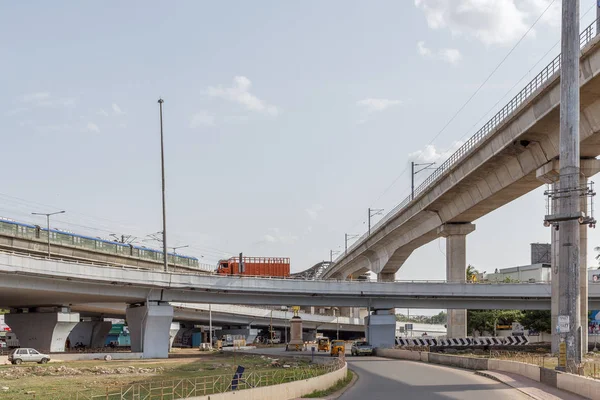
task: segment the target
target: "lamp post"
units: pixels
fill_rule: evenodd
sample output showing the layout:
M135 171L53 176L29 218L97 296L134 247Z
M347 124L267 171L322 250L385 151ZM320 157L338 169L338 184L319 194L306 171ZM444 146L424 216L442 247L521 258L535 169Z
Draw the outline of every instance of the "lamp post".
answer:
M368 211L368 234L370 237L371 231L371 218L374 216L378 215L382 215L382 211L383 213L384 209L373 209L369 208Z
M47 239L48 247L48 257L49 259L51 255L50 234L50 216L64 213L67 212L63 210L58 212L50 213L40 213L32 212L32 215L37 215L46 216L47 220L47 233L48 241Z
M436 162L426 163L419 163L411 162L411 200L415 199L414 198L414 178L418 173L428 169L432 169L431 167L436 164L434 163ZM421 166L424 167L415 171L415 167L419 167Z
M213 339L212 320L212 308L210 303L209 306L209 341L210 347L212 350L213 343Z
M167 241L166 218L165 186L165 173L164 150L163 127L163 106L164 100L161 98L158 100L160 112L160 130L161 152L161 165L162 187L162 206L163 228L162 232L163 236L163 267L165 272L169 271L168 270Z
M348 245L348 240L350 240L358 238L360 236L357 234L347 234L346 232L345 237L345 254L347 254L347 250L348 248L347 243Z

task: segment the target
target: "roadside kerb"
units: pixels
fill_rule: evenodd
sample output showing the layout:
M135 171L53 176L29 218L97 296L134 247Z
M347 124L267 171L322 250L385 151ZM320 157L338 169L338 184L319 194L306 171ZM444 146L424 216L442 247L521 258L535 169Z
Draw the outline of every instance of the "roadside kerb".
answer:
M375 349L375 355L382 357L432 363L449 366L480 371L484 370L508 372L522 376L558 389L567 391L589 399L600 400L600 380L577 375L560 372L530 364L512 361L452 355L396 349Z

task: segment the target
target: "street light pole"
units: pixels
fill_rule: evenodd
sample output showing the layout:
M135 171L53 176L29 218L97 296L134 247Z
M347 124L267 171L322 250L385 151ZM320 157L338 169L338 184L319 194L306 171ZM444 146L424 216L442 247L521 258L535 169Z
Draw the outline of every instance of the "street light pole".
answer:
M62 214L66 212L64 210L56 212L52 213L40 213L32 212L32 215L37 215L46 216L47 222L47 238L48 252L47 254L49 259L51 255L50 234L50 216L58 214Z
M164 151L163 122L163 106L164 100L160 97L158 101L160 112L160 129L161 151L161 165L162 187L162 203L163 225L163 267L165 272L169 271L168 270L168 264L167 241L166 218L165 184L165 174Z
M368 211L368 234L370 237L371 231L371 218L376 215L382 215L383 209L373 209L369 208Z
M418 173L427 169L431 169L432 166L435 165L435 162L427 163L419 163L411 162L411 200L415 199L414 198L414 178ZM415 172L415 167L420 167L418 166L422 166L424 167L420 169L416 171Z
M212 308L210 303L209 305L209 341L210 347L212 350L213 342L212 321Z

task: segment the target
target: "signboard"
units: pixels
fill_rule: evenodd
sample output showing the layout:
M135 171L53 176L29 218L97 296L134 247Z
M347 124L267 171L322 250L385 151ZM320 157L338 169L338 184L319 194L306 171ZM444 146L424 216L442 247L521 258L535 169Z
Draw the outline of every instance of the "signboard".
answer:
M600 282L600 274L592 274L592 282L595 283L596 283Z
M564 341L559 344L559 349L558 366L566 369L567 359L566 355L567 351L567 345Z
M593 311L589 311L588 326L588 333L594 335L600 335L600 310L591 310Z
M406 323L405 326L405 330L408 331L412 331L413 329L413 324L411 323Z
M558 316L558 320L557 329L558 333L568 333L570 330L570 317L567 315L560 315Z

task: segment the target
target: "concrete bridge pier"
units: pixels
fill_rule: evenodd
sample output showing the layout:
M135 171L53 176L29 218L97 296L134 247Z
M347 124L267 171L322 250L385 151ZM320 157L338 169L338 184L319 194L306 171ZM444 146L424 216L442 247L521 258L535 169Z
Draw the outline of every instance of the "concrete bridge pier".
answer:
M446 278L448 282L457 282L462 283L466 282L466 235L475 230L475 225L471 223L453 223L443 225L439 228L438 233L446 238ZM467 310L448 310L447 329L447 338L462 338L467 336Z
M132 352L143 352L143 358L168 358L170 343L170 333L174 312L172 306L165 302L155 301L148 301L143 304L129 305L126 311L126 318L129 328L131 340L131 348Z
M388 309L381 310L374 310L369 316L365 317L365 326L367 342L375 348L392 348L395 346L396 320L395 315Z
M105 321L101 318L93 318L82 320L76 324L70 333L68 337L71 347L74 347L77 343L81 343L89 348L101 348L105 346L105 342L112 325L110 321Z
M43 308L21 309L5 315L5 322L17 336L21 347L29 347L34 348L41 352L64 352L66 341L71 331L80 321L79 313L72 313L68 307L53 308Z

